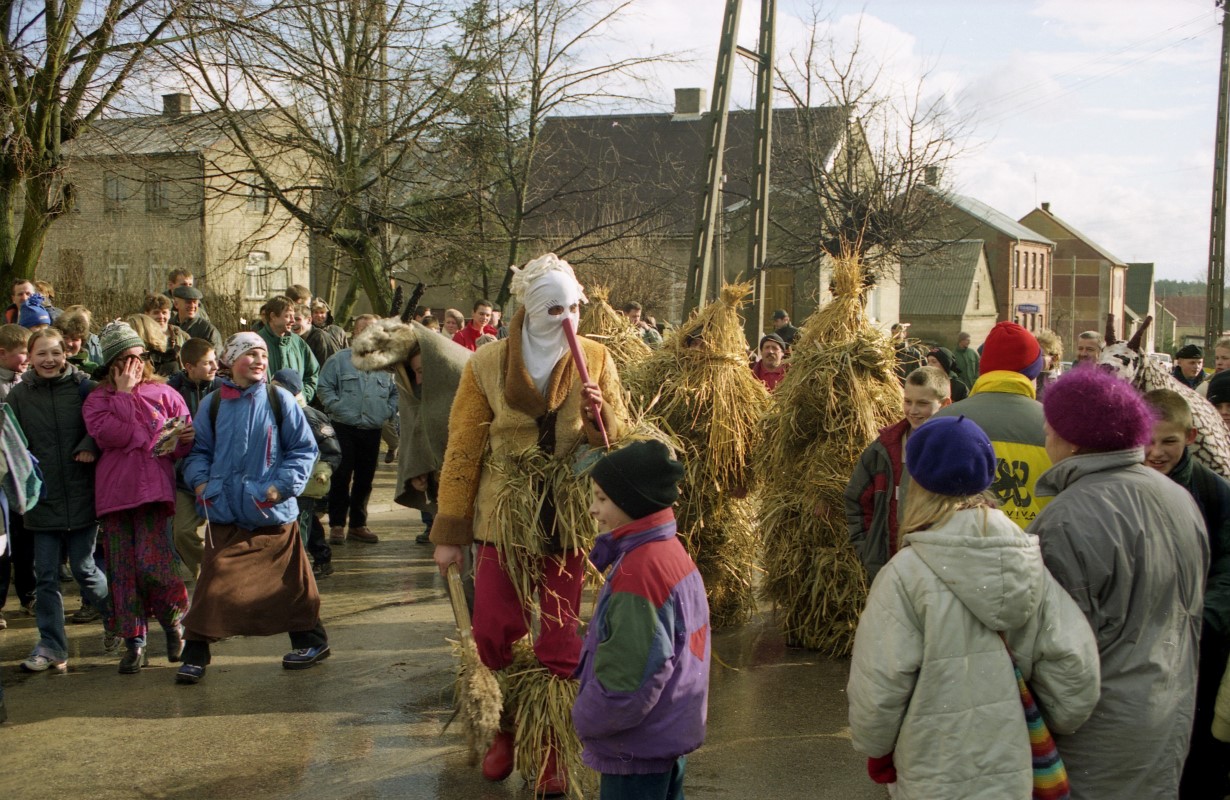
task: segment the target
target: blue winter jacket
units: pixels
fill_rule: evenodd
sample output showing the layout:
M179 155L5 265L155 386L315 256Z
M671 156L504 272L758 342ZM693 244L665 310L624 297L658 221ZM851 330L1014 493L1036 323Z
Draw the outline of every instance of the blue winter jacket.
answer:
M202 495L197 500L198 511L212 523L236 525L247 530L288 523L298 518L296 498L306 485L318 452L317 446L305 416L292 395L281 388L274 389L280 394L283 418L280 425L275 425L264 382L258 383L241 390L225 378L223 388L202 399L194 424L196 433L193 449L183 463L184 478L191 488L207 483ZM275 486L283 500L273 504L267 503L266 496L269 485ZM210 418L210 407L217 402L222 403L218 411L216 432Z
M320 404L334 422L363 429L378 429L398 412L397 391L390 372L382 371L371 372L358 370L354 365L350 347L339 351L327 361L319 376L317 388L317 396Z
M700 747L705 735L710 654L709 612L704 585L697 568L677 538L673 511L666 509L599 536L589 558L600 571L610 567L586 635L576 675L581 683L572 712L573 724L584 746L583 762L604 774L645 774L669 771L677 758Z

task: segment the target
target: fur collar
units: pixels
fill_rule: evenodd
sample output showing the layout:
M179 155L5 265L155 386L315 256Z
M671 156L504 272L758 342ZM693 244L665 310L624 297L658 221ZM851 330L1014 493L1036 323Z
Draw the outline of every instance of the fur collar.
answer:
M388 369L395 364L403 362L408 358L416 340L417 333L411 324L407 324L394 317L382 319L372 322L352 343L352 359L356 368L366 371L374 371Z
M555 366L551 375L546 399L539 393L524 364L522 357L522 339L521 332L525 316L525 309L521 308L515 314L510 325L503 365L505 401L512 407L523 412L536 419L562 406L570 390L575 370L570 352L564 355Z

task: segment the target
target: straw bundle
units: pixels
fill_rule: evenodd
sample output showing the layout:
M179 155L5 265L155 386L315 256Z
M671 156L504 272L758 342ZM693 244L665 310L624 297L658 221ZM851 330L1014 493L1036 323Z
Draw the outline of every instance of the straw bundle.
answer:
M762 493L761 517L765 543L766 595L776 606L788 643L840 656L848 655L867 590L864 571L849 541L844 510L844 489L860 454L884 426L893 423L900 412L901 389L893 371L895 363L891 343L883 333L872 328L863 314L861 267L855 258L838 258L834 266L834 300L807 319L793 348L790 370L775 391L765 425L767 438L756 463L761 476L771 476Z
M609 305L609 291L606 287L594 286L588 292L590 301L580 322L577 332L604 345L610 353L621 374L629 366L640 362L649 357L653 351L643 339L640 332L622 315Z
M708 591L712 624L715 629L746 621L755 610L751 585L757 547L753 503L746 497L756 489L750 461L762 438L762 417L769 404L768 393L748 368L747 347L738 313L751 284L725 285L719 302L708 305L684 325L647 359L629 370L626 379L635 408L683 444L679 455L686 469L677 516L680 532L701 572Z
M525 780L533 784L544 774L548 749L555 750L558 765L567 771L569 797L581 799L596 788L596 775L581 762L582 745L572 725L571 711L577 697L578 685L576 681L554 675L539 663L527 638L514 645L514 662L505 672L505 694L508 712L515 722L514 765Z
M534 587L542 581L541 556L566 551L581 550L588 553L597 534L596 522L588 515L592 497L589 480L578 478L573 458L548 455L536 445L516 453L490 456L486 464L498 489L494 502L492 531L496 532L489 542L500 549L510 579L516 588L521 602L528 607L535 606ZM555 534L554 540L543 524L544 511L549 500L554 502Z

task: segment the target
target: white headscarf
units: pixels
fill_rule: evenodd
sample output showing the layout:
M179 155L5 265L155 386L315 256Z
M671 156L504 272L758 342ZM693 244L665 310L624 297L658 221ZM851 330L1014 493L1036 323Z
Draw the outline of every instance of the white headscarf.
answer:
M553 368L570 348L561 323L565 316L571 318L574 332L579 322L579 312L567 311L574 305L588 301L570 265L553 254L547 254L528 263L521 269L513 268L515 274L511 284L513 294L521 301L526 313L521 332L522 355L525 366L538 391L545 397ZM558 306L566 309L564 314L550 315L547 310Z

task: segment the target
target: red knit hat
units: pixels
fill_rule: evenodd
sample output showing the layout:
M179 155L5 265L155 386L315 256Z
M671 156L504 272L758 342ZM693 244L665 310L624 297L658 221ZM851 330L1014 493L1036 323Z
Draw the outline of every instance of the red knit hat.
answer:
M1001 370L1019 372L1032 379L1036 379L1043 365L1043 356L1041 348L1035 336L1017 323L1004 321L996 324L984 342L980 365L980 374Z

